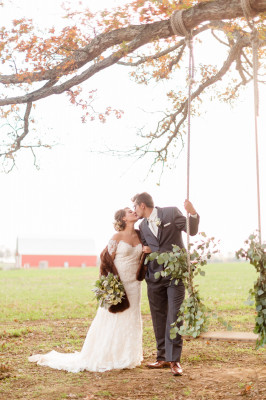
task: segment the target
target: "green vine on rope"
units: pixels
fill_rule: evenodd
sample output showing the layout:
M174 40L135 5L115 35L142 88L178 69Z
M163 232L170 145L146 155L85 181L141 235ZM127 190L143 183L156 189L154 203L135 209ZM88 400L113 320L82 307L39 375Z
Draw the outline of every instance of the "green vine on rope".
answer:
M172 324L170 332L170 338L174 339L177 334L191 336L195 338L207 330L210 315L213 312L204 305L203 300L200 296L198 286L194 284L194 276L199 275L205 276L205 272L201 268L206 265L213 254L218 252L214 238L207 238L205 233L198 234L203 238L198 241L189 245L191 268L191 277L189 276L187 258L187 250L174 244L172 252L159 253L155 252L146 257L145 263L156 259L159 265L162 265L162 271L154 273L155 278L171 276L171 280L175 280L176 285L179 279L182 279L187 290L188 295L182 304L176 322ZM212 315L215 317L229 329L231 328L222 318Z
M255 321L254 333L258 333L259 337L256 344L257 349L264 346L266 343L266 243L261 244L257 234L252 234L245 242L245 248L242 248L236 252L237 259L244 258L250 262L250 264L254 266L256 270L259 274L256 282L254 282L254 288L249 291L250 294L248 299L247 304L254 305L254 300L251 299L255 297L255 303L257 314Z

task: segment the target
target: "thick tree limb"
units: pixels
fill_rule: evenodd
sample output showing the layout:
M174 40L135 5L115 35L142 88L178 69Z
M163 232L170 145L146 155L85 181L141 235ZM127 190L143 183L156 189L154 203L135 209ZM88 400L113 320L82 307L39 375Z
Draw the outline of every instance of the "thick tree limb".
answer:
M140 25L133 25L100 34L93 39L83 48L73 50L72 54L52 68L37 72L24 72L8 75L0 75L0 81L8 91L9 85L29 84L27 90L24 95L0 99L0 106L19 104L26 104L25 118L19 118L20 126L13 128L11 123L12 132L6 132L8 139L12 138L13 143L4 144L5 151L0 153L2 159L13 162L11 169L15 166L15 154L19 149L26 148L32 150L35 164L36 160L33 149L34 145L26 145L21 143L29 133L29 118L33 102L55 94L72 93L72 103L80 93L72 88L84 82L99 72L115 64L135 67L153 60L157 60L155 68L152 63L147 65L146 76L154 67L155 73L150 75L155 79L159 79L170 76L171 69L175 64L179 63L185 50L187 42L181 38L178 43L174 42L171 46L164 41L157 43L161 39L167 39L174 36L169 19ZM229 52L227 59L218 72L211 76L206 67L206 77L192 94L192 101L199 97L206 89L221 79L229 70L231 65L236 61L236 69L241 79L238 84L234 83L232 98L240 86L248 83L252 78L252 64L244 50L245 47L250 47L250 35L249 30L240 29L241 24L235 27L223 21L244 16L240 0L214 0L200 3L183 11L183 21L187 30L191 30L193 37L206 30L219 30L225 32L225 41L221 39L213 32L213 36L221 44L228 46ZM188 108L188 102L182 92L180 97L174 94L173 99L174 108L172 112L164 113L165 117L159 122L155 132L148 135L141 135L148 141L143 145L138 147L136 151L141 157L149 152L155 154L155 161L166 162L169 150L174 139L178 137L182 138L181 131L187 118ZM150 43L154 43L157 53L145 56L137 56L135 51ZM250 0L256 16L266 11L266 0ZM162 138L160 150L154 148L154 140ZM261 33L259 47L266 46L266 40ZM126 62L122 59L133 54L135 62ZM1 113L4 119L9 115L10 110ZM17 121L16 108L10 108ZM28 92L31 84L34 84L32 92ZM36 83L41 82L41 87L37 88ZM166 45L165 50L160 46L162 43ZM172 54L167 59L162 57ZM19 70L14 63L16 72ZM257 25L261 27L261 20ZM36 147L43 146L39 143Z
M0 106L8 105L13 104L18 104L32 102L36 101L54 94L60 94L81 83L85 81L98 72L112 65L117 63L118 60L125 56L125 50L121 50L115 52L108 57L98 63L93 65L79 75L74 77L60 85L56 86L51 86L46 84L40 89L22 96L4 99L0 100ZM127 46L126 53L131 53L139 47L139 42L142 41L142 37L147 35L145 34L146 27L144 27L139 35Z
M169 20L166 20L144 25L131 25L126 28L119 29L99 35L83 48L75 52L72 57L69 57L52 69L40 72L36 72L24 74L0 75L0 83L7 84L18 84L24 82L36 82L46 80L57 80L62 76L72 72L82 67L102 54L108 49L125 42L136 42L131 52L154 40L163 39L170 37L174 35ZM240 0L215 0L197 4L183 12L183 20L187 30L191 30L203 22L227 19L232 19L243 16ZM266 12L266 0L252 0L251 4L256 15ZM110 66L107 63L106 67ZM137 41L134 40L138 37Z

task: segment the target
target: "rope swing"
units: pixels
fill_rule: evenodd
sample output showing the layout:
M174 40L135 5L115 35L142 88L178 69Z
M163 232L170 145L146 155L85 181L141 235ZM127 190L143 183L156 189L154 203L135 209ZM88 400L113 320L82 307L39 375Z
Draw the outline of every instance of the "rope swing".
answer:
M187 211L186 229L187 227L187 269L185 274L183 275L186 288L188 289L188 298L184 300L181 306L177 321L173 324L171 330L172 338L176 337L177 332L181 335L185 334L194 337L198 336L205 331L208 317L206 312L211 312L202 302L197 289L193 284L193 277L194 273L191 263L191 258L195 256L190 249L190 231L189 220L190 216ZM259 36L253 18L256 14L252 9L251 0L241 0L241 5L244 15L251 30L250 38L252 47L253 65L254 101L255 136L256 148L256 165L257 187L259 244L261 245L261 226L260 203L259 171L258 132L257 119L259 111L258 72L259 65L258 60ZM192 90L192 86L194 82L193 32L187 30L183 20L183 10L177 10L170 16L170 25L174 34L180 36L184 36L189 52L188 81L188 95L183 112L183 116L188 119L187 134L187 198L189 201L190 181L190 152L191 130L191 102L193 97ZM261 336L260 345L265 343L265 332L263 303L265 290L265 276L263 271L264 267L262 261L254 263L253 256L249 256L247 253L243 256L251 262L261 274L254 286L256 301L256 305L260 306L256 320L256 330ZM164 273L173 277L179 273L178 269L173 272L171 268L167 266ZM230 325L225 321L220 321L229 329ZM178 323L184 320L183 325L179 328ZM203 272L198 268L199 273ZM223 320L220 316L218 320Z
M258 131L258 126L257 119L259 115L259 101L258 78L258 70L259 66L258 59L258 47L259 43L258 32L255 26L253 18L255 14L252 8L250 0L241 0L241 5L244 15L251 30L251 39L253 62L253 75L254 97L254 117L255 135L256 157L256 169L257 191L258 226L259 241L261 245L261 222L260 199L259 160ZM170 16L170 25L175 35L185 36L185 40L189 50L188 94L187 105L185 112L187 111L188 121L187 154L187 198L189 201L190 173L190 148L191 126L191 103L192 87L194 75L193 39L191 32L186 29L183 20L183 10L177 10ZM190 234L189 223L189 213L187 213L187 258L189 277L189 285L192 289L191 274L191 266L189 250L189 238Z
M253 66L253 76L254 98L254 119L255 135L256 157L256 166L257 188L257 197L258 219L258 228L259 242L261 245L261 222L260 199L260 190L259 167L259 162L258 129L258 125L257 121L259 114L259 101L258 78L258 70L259 66L258 59L258 47L259 43L258 32L255 26L253 18L255 14L252 9L251 5L250 0L241 0L241 5L244 15L251 30L251 42L252 46Z
M172 29L175 34L181 36L185 36L185 40L187 45L189 49L189 58L188 81L188 93L187 106L185 110L187 113L188 124L187 141L187 200L189 200L190 190L190 152L191 130L191 107L192 87L194 79L194 67L193 44L193 38L191 32L187 30L184 24L182 15L184 10L177 10L170 16L170 24ZM189 273L188 281L188 285L191 292L193 292L191 265L189 246L190 244L190 238L189 213L187 212L186 228L187 232L187 255L188 275Z

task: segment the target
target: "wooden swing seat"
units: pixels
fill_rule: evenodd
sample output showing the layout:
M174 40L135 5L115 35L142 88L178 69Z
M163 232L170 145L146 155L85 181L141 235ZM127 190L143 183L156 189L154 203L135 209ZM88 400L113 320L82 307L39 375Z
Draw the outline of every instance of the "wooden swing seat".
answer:
M257 334L250 332L227 331L226 331L215 331L211 332L207 332L201 333L199 337L195 339L198 339L209 341L218 341L237 342L243 342L254 343L256 342L258 338L258 334ZM184 336L184 339L188 341L190 340L194 340L194 338L193 338L189 336Z

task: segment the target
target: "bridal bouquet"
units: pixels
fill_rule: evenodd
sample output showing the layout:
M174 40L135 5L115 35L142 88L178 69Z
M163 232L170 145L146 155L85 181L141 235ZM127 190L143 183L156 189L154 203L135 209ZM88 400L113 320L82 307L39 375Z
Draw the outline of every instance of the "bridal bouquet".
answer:
M95 288L91 290L94 292L100 307L108 308L112 305L116 305L122 302L122 299L125 295L125 290L123 285L118 276L110 273L106 276L101 276L95 283Z

